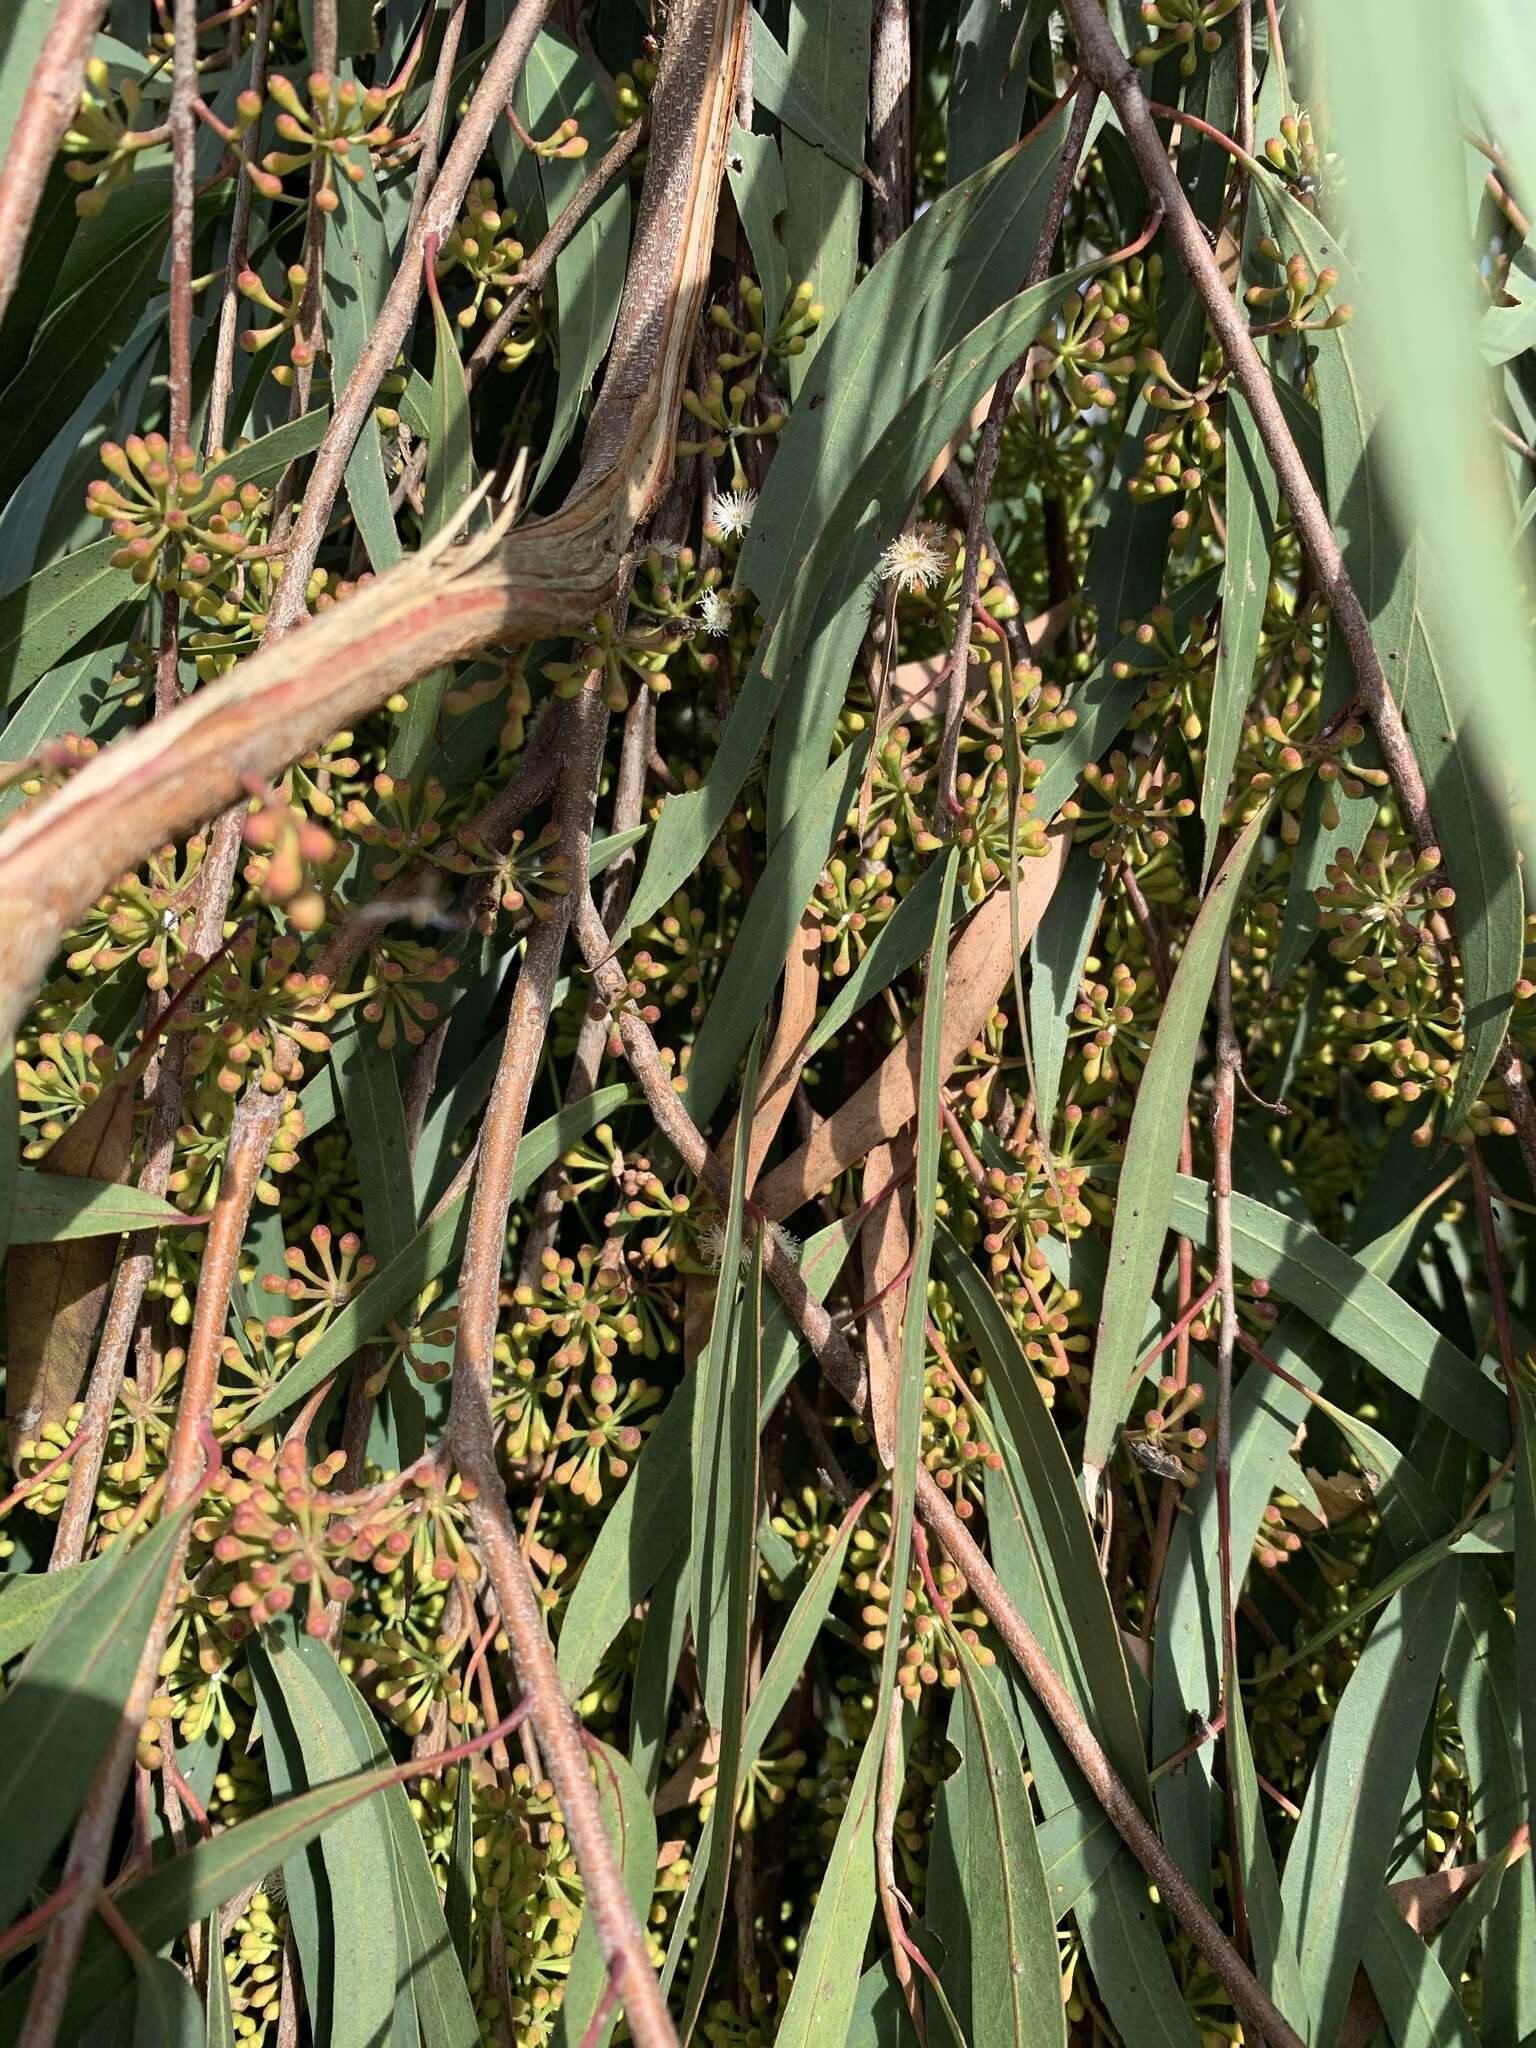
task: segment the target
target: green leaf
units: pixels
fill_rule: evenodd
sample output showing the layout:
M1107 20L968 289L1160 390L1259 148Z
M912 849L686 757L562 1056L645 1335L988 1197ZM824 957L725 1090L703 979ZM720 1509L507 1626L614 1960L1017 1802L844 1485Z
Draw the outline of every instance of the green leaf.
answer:
M347 1361L460 1255L468 1218L468 1191L420 1228L398 1256L380 1268L342 1310L311 1350L295 1361L281 1381L245 1419L245 1428L254 1428L287 1411ZM512 1185L513 1200L526 1193L570 1147L628 1098L626 1088L617 1085L595 1091L524 1134L517 1156Z
M46 450L135 328L149 299L164 256L171 187L170 169L142 167L102 214L79 223L66 254L49 308L24 363L0 394L8 429L0 457L0 499L8 497Z
M359 184L343 176L335 180L339 203L328 224L324 287L324 318L331 347L333 388L344 389L365 350L391 280L393 265L371 154L363 149L348 159L365 173ZM379 573L401 559L379 425L370 410L344 470L347 498L374 572Z
M14 1244L49 1243L98 1236L110 1236L133 1230L169 1227L200 1227L204 1219L190 1217L172 1204L129 1185L19 1169L16 1176L15 1204L10 1241Z
M930 861L910 891L902 899L846 979L814 1027L807 1041L807 1061L842 1030L850 1018L914 964L931 942L944 876L944 862ZM959 907L963 913L970 907L962 897Z
M788 364L790 394L797 402L813 362L835 331L855 285L864 192L847 159L862 163L869 92L871 32L871 0L852 0L831 9L814 0L788 0L783 57L770 36L753 22L754 91L781 113L786 125L782 141L788 204L784 224L784 238L795 283L809 280L824 314L820 326L808 335L806 351Z
M952 846L944 862L944 880L930 943L923 1006L914 1140L913 1213L916 1221L902 1311L899 1376L894 1418L873 1409L872 1422L881 1453L891 1470L891 1532L887 1584L905 1589L909 1571L924 1401L928 1289L937 1222L944 1074L942 1039L948 980L948 940L959 860L959 846ZM877 1692L877 1731L885 1713L900 1712L900 1695L896 1683L904 1631L895 1625L886 1630Z
M1069 853L1062 875L1041 919L1032 944L1028 1007L1038 1123L1044 1133L1053 1131L1059 1085L1084 964L1099 917L1105 875L1104 864L1083 847Z
M439 535L459 512L475 486L468 390L454 327L448 318L433 280L434 356L421 532L424 543ZM453 672L445 666L418 679L410 689L407 709L394 728L389 751L389 771L417 783L424 776L433 752L442 699Z
M1145 1811L1152 1807L1144 1750L1116 1619L1100 1572L1091 1530L1061 1435L1013 1329L974 1262L942 1225L935 1243L939 1265L970 1339L986 1367L988 1404L1003 1468L987 1474L988 1516L998 1574L1121 1777Z
M646 1792L629 1763L611 1747L594 1743L597 1788L604 1824L619 1857L627 1891L639 1925L646 1924L656 1878L657 1829ZM592 1915L583 1913L553 2037L557 2048L605 2048L619 2015L615 2009L599 2030L591 2031L609 1977Z
M1508 1449L1507 1405L1495 1384L1376 1274L1310 1227L1240 1193L1233 1193L1232 1208L1234 1264L1247 1275L1267 1279L1276 1292L1452 1428L1497 1458ZM1208 1184L1176 1174L1169 1216L1170 1228L1204 1246L1211 1244Z
M370 1772L287 1799L249 1820L221 1832L161 1865L152 1875L116 1894L114 1901L132 1931L146 1947L159 1948L245 1888L291 1860L344 1813L385 1789L377 1773ZM131 1981L131 1964L117 1939L98 1923L92 1923L72 1978L65 2013L66 2026L79 2026ZM0 2036L11 2039L29 1998L36 1971L28 1971L0 1994Z
M236 2048L228 1979L224 1966L219 1915L211 1913L204 1929L205 1953L208 1959L206 2017L204 2048Z
M691 1443L691 1607L698 1665L710 1726L720 1732L744 1710L746 1640L750 1630L751 1586L744 1582L756 1574L754 1534L757 1518L757 1419L760 1391L760 1235L754 1232L753 1280L743 1286L743 1236L749 1144L739 1141L734 1148L730 1196L709 1340L693 1371L697 1385ZM738 1134L750 1131L754 1115L764 1027L760 1020L748 1057L742 1090Z
M92 544L35 573L29 580L0 600L0 677L6 703L12 702L58 664L71 648L135 595L137 588L129 571L112 567L110 557L120 549L120 542L112 538Z
M556 405L530 495L535 497L576 429L581 405L612 336L629 254L629 201L627 183L620 177L580 225L556 258L555 279L560 366ZM589 151L582 159L540 158L537 166L548 220L552 222L581 185L587 168L610 147L617 133L608 104L583 57L560 32L548 26L538 35L515 89L522 117L531 134L547 136L566 118L576 118Z
M165 1957L147 1956L137 1963L134 1988L134 2048L200 2048L206 2029L205 2015L195 1989L183 1971Z
M318 2037L360 2047L388 2037L394 2010L398 1935L393 1893L391 1832L381 1801L358 1805L334 1821L314 1846L285 1862L283 1871L307 2002ZM345 1680L326 1646L284 1624L251 1637L250 1668L260 1707L268 1772L279 1797L328 1783L387 1760L379 1730L360 1702L349 1711Z
M15 136L17 123L31 84L32 75L55 11L53 0L19 0L0 22L0 135L8 142ZM0 172L7 168L4 150L0 146Z
M1018 11L997 6L994 0L964 0L956 25L947 114L947 183L955 184L1019 140L1029 82L1028 52L1050 15L1050 0L1027 0ZM1022 61L1011 61L1016 51Z
M1243 832L1206 895L1175 970L1136 1100L1118 1191L1108 1266L1098 1328L1082 1463L1085 1480L1094 1495L1131 1400L1148 1311L1161 1263L1175 1184L1178 1151L1197 1050L1223 944L1267 822L1267 809L1261 809Z
M791 817L749 899L719 983L694 1043L682 1096L695 1123L706 1129L758 1020L766 1014L817 879L857 792L868 748L857 743L830 763L815 788Z
M337 1077L341 1104L356 1161L363 1209L365 1246L381 1265L387 1267L405 1253L417 1230L409 1145L394 1053L379 1046L376 1032L361 1026L332 1040L331 1061Z
M1507 564L1510 527L1508 497L1490 424L1476 329L1477 308L1486 302L1472 270L1461 172L1457 75L1463 51L1478 52L1477 23L1465 12L1446 13L1430 0L1409 0L1388 10L1383 0L1339 11L1310 0L1341 156L1340 202L1361 250L1369 252L1369 289L1354 299L1358 317L1340 332L1360 374L1372 425L1379 416L1384 476L1400 531L1432 538L1424 564L1428 610L1456 697L1472 711L1466 726L1494 791L1519 797L1518 829L1527 854L1535 843L1528 806L1536 795L1536 649ZM1281 188L1270 202L1307 254L1324 233ZM1409 719L1410 736L1436 803L1434 718Z
M754 13L750 21L755 102L774 115L803 142L810 143L838 165L858 176L866 169L860 156L841 140L836 125L820 105L815 102L762 15ZM857 111L860 137L863 131L863 100L852 100L848 112ZM867 21L863 28L867 64Z
M793 1986L775 2040L775 2048L817 2048L846 2038L876 1896L874 1841L877 1789L884 1738L884 1718L878 1715L864 1747L799 1956Z
M788 260L779 227L788 205L783 169L777 148L772 137L756 135L737 126L730 133L726 159L728 180L764 296L763 333L770 341L779 328L789 284Z
M963 1750L968 1798L964 1899L970 1922L972 2048L1038 2048L1067 2039L1053 1911L1015 1732L993 1692L993 1682L961 1645L958 1651L964 1726Z
M1225 477L1226 544L1223 566L1220 628L1199 810L1206 835L1201 880L1203 888L1213 865L1222 816L1240 744L1254 673L1269 582L1269 557L1273 543L1278 487L1245 401L1235 388L1229 396Z
M1292 1934L1286 1922L1278 1878L1264 1824L1247 1723L1238 1702L1238 1710L1229 1715L1224 1738L1233 1785L1232 1797L1245 1906L1252 1943L1254 1966L1260 1980L1295 2029L1305 2038L1309 2019Z
M575 1696L588 1687L602 1658L630 1616L683 1547L690 1532L690 1514L682 1512L689 1485L694 1404L698 1393L698 1375L690 1372L673 1395L635 1463L630 1479L608 1511L564 1613L556 1657L563 1684ZM764 1408L771 1413L798 1365L799 1338L780 1301L769 1308L763 1339ZM800 1264L802 1277L815 1300L825 1299L849 1247L847 1229L839 1222L808 1240Z
M71 1600L34 1645L0 1703L0 1835L7 1847L0 1865L0 1926L11 1923L67 1830L89 1786L99 1759L116 1735L149 1630L178 1550L186 1509L166 1519L137 1543L118 1542Z
M30 1648L52 1624L56 1616L100 1576L111 1555L94 1558L54 1572L19 1573L0 1577L0 1668Z
M1451 1563L1391 1601L1374 1628L1334 1710L1288 1853L1282 1883L1283 1910L1296 1938L1301 1984L1321 2041L1336 2038L1386 1873L1396 1826L1445 1656L1453 1617L1458 1565Z
M1479 2036L1469 2024L1455 1988L1434 1953L1401 1916L1384 1892L1377 1896L1373 1918L1364 1938L1363 1962L1396 2048L1477 2048Z

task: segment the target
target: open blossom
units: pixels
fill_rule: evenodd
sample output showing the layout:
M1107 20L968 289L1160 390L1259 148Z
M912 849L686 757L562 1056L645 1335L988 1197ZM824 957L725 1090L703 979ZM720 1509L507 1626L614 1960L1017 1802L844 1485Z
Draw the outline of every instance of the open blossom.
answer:
M712 636L722 636L730 632L731 608L729 598L718 590L707 590L701 596L699 602L699 621L703 631Z
M919 526L897 536L881 554L878 567L881 580L904 592L930 588L947 566L947 555L932 529Z
M709 510L708 524L724 538L737 538L745 536L750 527L757 502L756 494L749 490L727 492L713 498Z

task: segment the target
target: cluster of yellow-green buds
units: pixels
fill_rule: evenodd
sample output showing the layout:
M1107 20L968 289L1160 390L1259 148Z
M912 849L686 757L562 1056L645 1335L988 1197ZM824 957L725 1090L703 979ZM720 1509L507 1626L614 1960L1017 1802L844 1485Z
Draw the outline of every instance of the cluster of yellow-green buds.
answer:
M1222 37L1216 25L1239 6L1241 0L1141 0L1140 16L1153 33L1153 41L1134 52L1132 61L1141 69L1155 64L1167 54L1180 53L1180 70L1183 76L1193 76L1198 66L1197 48L1210 56L1221 47Z
M256 189L268 200L283 196L282 178L317 164L321 179L313 203L323 212L333 212L341 204L335 182L338 175L357 186L366 178L366 166L352 155L385 145L392 139L392 129L381 120L390 106L390 94L316 72L307 78L305 99L286 76L275 75L268 84L269 97L280 108L275 124L278 135L290 147L265 154L259 167L246 167Z
M498 206L493 182L487 177L473 181L467 194L464 212L442 244L434 268L440 282L462 268L474 295L454 316L461 328L470 329L481 314L492 321L502 312L508 292L513 288L524 253L523 245L509 232L517 217L511 209Z
M1305 257L1297 252L1287 259L1274 237L1266 236L1256 244L1257 255L1284 269L1285 283L1271 286L1251 285L1245 292L1245 303L1252 309L1274 308L1275 317L1252 331L1261 334L1332 330L1347 324L1353 318L1353 307L1346 302L1330 308L1326 304L1338 281L1338 272L1329 266L1314 274Z
M254 485L239 486L227 473L205 477L190 446L172 450L161 433L145 436L130 435L122 446L104 441L98 455L118 484L97 478L87 487L86 512L106 522L121 545L111 556L112 566L132 571L135 582L145 586L158 576L163 587L170 587L182 576L201 581L217 564L242 556L252 543L246 525L264 501ZM176 542L177 562L168 568L161 559L169 542Z
M729 453L732 467L732 490L745 491L749 480L740 456L741 444L752 440L771 438L781 432L787 415L775 408L756 421L746 419L746 409L756 390L756 375L745 376L727 387L718 372L706 379L702 395L687 387L682 394L683 410L704 429L702 436L677 442L678 455L706 454L715 461Z
M765 295L754 277L747 275L740 280L740 298L749 324L744 328L721 303L712 305L708 315L713 325L731 337L733 346L719 355L720 369L728 373L768 357L793 357L804 353L808 337L820 324L824 309L815 301L813 284L807 279L795 287L772 335L765 334Z

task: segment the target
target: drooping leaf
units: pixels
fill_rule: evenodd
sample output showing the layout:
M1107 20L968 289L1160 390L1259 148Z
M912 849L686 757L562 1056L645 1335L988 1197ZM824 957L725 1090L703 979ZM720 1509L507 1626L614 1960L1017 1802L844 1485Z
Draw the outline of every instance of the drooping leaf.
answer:
M108 1745L115 1739L149 1629L180 1542L186 1510L167 1518L138 1542L119 1542L101 1566L76 1583L75 1593L35 1643L0 1703L0 1833L7 1850L0 1862L0 1924L9 1925L71 1823Z
M986 0L965 0L957 20L949 87L947 167L949 184L956 184L1018 140L1029 83L1028 60L1013 62L1014 52L1027 53L1049 14L1048 0L1028 0L1018 11L993 6Z
M1103 865L1083 847L1069 855L1062 877L1038 927L1032 946L1028 1009L1038 1121L1042 1132L1052 1133L1060 1081L1082 972L1098 919L1104 875Z
M595 1774L603 1822L618 1855L629 1897L639 1923L645 1925L656 1880L657 1826L644 1789L628 1762L608 1745L595 1746ZM553 2038L558 2048L605 2048L619 2014L614 2010L601 2028L595 2028L596 2015L608 1981L608 1971L590 1914L583 1914Z
M33 1646L49 1627L60 1612L79 1597L105 1567L106 1558L93 1558L54 1572L17 1573L0 1578L0 1669Z
M557 256L555 274L560 370L555 412L531 488L536 495L575 431L581 406L612 336L625 274L629 245L629 198L626 183L620 178L593 208ZM587 166L609 149L617 133L608 104L584 58L559 30L547 25L536 39L517 86L518 108L530 133L546 137L567 118L575 118L588 145L587 158L539 157L538 169L547 217L552 223L581 184Z
M819 2048L822 2043L846 2038L876 1896L874 1841L876 1798L884 1729L878 1718L864 1746L800 1954L793 1987L775 2038L776 2048Z
M1065 2046L1067 2035L1054 1926L1045 1873L1015 1732L993 1690L993 1681L961 1651L960 1675L965 1728L965 1763L969 1801L964 1895L971 1925L972 2039L976 2048L1044 2048L1052 2040Z
M797 402L816 356L828 342L853 291L858 262L863 190L853 168L863 160L870 77L871 7L868 0L851 0L849 5L829 10L813 0L788 0L782 65L772 39L753 30L754 78L761 72L764 103L775 106L786 124L782 143L788 202L783 234L795 285L808 280L823 311L821 325L808 336L806 352L789 364L790 393Z
M739 127L731 130L726 161L728 179L764 297L763 333L770 340L778 330L789 286L788 260L780 227L789 203L778 149L771 137L756 135Z
M69 1178L22 1168L17 1174L11 1240L13 1244L49 1244L94 1237L113 1236L132 1230L186 1225L194 1220L163 1199L119 1182Z
M1255 426L1240 393L1232 391L1228 401L1225 510L1226 542L1223 566L1220 630L1200 800L1200 814L1206 835L1202 882L1208 877L1215 858L1218 833L1252 688L1269 582L1269 558L1273 543L1278 487Z
M1086 1480L1096 1487L1133 1394L1137 1358L1162 1254L1174 1190L1178 1149L1197 1049L1221 950L1268 817L1262 809L1245 829L1207 893L1172 980L1136 1100L1118 1192L1110 1256L1101 1307L1082 1463Z

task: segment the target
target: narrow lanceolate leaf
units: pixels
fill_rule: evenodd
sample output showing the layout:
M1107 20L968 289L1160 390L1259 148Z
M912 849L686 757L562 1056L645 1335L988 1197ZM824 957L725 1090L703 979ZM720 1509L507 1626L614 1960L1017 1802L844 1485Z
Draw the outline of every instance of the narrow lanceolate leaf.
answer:
M751 1698L742 1733L739 1762L733 1773L737 1788L744 1787L773 1728L805 1670L817 1636L827 1618L861 1505L857 1501L844 1519L833 1542L802 1591ZM693 1872L671 1934L662 1981L665 1991L690 1938L693 1913L713 1863L714 1842L720 1826L722 1804L717 1780L716 1794L695 1856Z
M1527 1365L1517 1370L1516 1387L1519 1409L1519 1428L1514 1471L1516 1584L1516 1675L1520 1709L1520 1728L1529 1803L1532 1783L1536 1783L1536 1379Z
M1197 1052L1222 945L1268 817L1262 809L1245 829L1206 896L1172 980L1136 1102L1121 1176L1096 1344L1088 1420L1082 1455L1085 1482L1095 1491L1132 1397L1137 1359L1160 1266L1173 1195L1179 1143Z
M449 321L434 281L431 293L434 331L434 362L428 423L428 447L424 486L422 537L424 543L438 535L459 512L474 486L474 472L468 390L453 323ZM436 732L443 696L453 671L439 668L418 680L410 691L407 709L392 735L388 759L390 773L417 783L425 775L436 745Z
M765 337L772 339L779 327L789 286L788 260L780 231L788 200L778 149L771 136L757 135L738 127L730 135L727 156L727 175L764 297L762 326Z
M1232 1197L1233 1260L1240 1273L1269 1281L1276 1292L1451 1427L1500 1459L1509 1448L1507 1403L1495 1384L1371 1267L1369 1251L1354 1258L1311 1227L1239 1192ZM1169 1212L1170 1227L1207 1248L1212 1243L1208 1183L1176 1174Z
M923 1008L916 1125L913 1208L915 1227L902 1319L900 1371L892 1439L879 1445L891 1472L891 1552L887 1569L892 1621L886 1632L877 1697L882 1712L899 1712L901 1696L895 1685L904 1632L897 1622L909 1572L927 1344L927 1296L935 1233L944 1068L942 1041L948 977L947 941L959 851L953 847L945 860L945 876L931 941Z
M791 69L788 55L760 14L754 13L751 25L754 96L757 104L776 116L795 136L821 150L832 161L857 176L865 169L860 156L839 133L839 125L811 95L807 83ZM863 98L853 102L848 111L857 110L862 135Z
M0 1578L0 1669L33 1646L65 1607L80 1598L86 1589L105 1570L108 1559L102 1556L53 1572L16 1573Z
M1060 1432L1014 1330L972 1259L943 1226L935 1240L939 1265L971 1342L986 1365L988 1405L1004 1467L988 1474L988 1500L996 1569L1125 1783L1147 1811L1151 1804L1144 1752L1118 1625L1097 1560L1091 1529Z
M637 1922L645 1924L656 1879L657 1826L645 1790L629 1763L606 1743L593 1745L596 1783L603 1821L617 1853ZM608 1984L607 1968L590 1914L584 1914L572 1956L554 2036L555 2048L605 2048L619 2015L613 2009L600 2028L594 2024ZM423 2034L424 2048L435 2037Z
M690 1115L702 1128L712 1118L757 1020L766 1013L817 878L857 791L868 749L858 743L832 762L787 824L750 899L713 1000L698 1033L682 1087Z
M1081 975L1099 916L1105 867L1084 846L1070 853L1057 888L1038 926L1033 943L1028 1005L1038 1122L1043 1133L1052 1134L1058 1092Z
M337 389L343 388L364 352L392 275L393 265L371 154L359 151L362 181L337 178L340 203L332 221L325 272L325 326L331 342L333 380ZM398 562L402 553L394 522L379 425L370 411L347 464L345 477L348 502L376 574Z
M1029 49L1049 14L1049 0L1028 0L1019 10L1000 8L990 0L965 0L957 21L949 91L947 168L948 182L954 185L1018 140L1030 78Z
M814 1912L802 1944L790 1997L775 2040L775 2048L822 2048L822 2044L845 2040L876 1897L874 1838L877 1787L884 1736L883 1721L878 1718L866 1742L821 1885Z
M584 1690L636 1605L645 1598L680 1552L691 1576L691 1560L685 1549L691 1519L684 1511L690 1484L693 1418L699 1375L690 1372L672 1398L638 1458L632 1476L608 1512L564 1615L557 1656L563 1684L575 1695ZM763 1341L764 1412L772 1412L800 1361L799 1339L781 1303L775 1301L767 1313ZM841 1268L850 1241L846 1226L837 1222L809 1239L800 1262L800 1272L814 1300L823 1300Z
M577 426L581 407L612 336L625 275L629 244L629 199L626 181L618 179L577 229L556 258L555 277L560 363L556 405L532 488L534 495L550 473ZM617 133L608 104L584 58L562 34L548 26L538 35L517 87L520 109L531 133L548 136L564 119L575 118L589 147L586 158L539 158L538 169L547 219L552 222L581 185L586 169L610 147Z
M358 1348L405 1308L428 1282L446 1270L462 1250L468 1203L467 1192L422 1226L398 1256L379 1269L332 1322L315 1346L297 1362L245 1421L248 1428L260 1425L285 1412L353 1356ZM627 1089L614 1084L572 1104L526 1133L519 1147L513 1179L513 1199L527 1192L565 1151L627 1099Z
M111 539L91 543L34 574L29 580L0 600L0 701L12 702L58 664L76 644L134 596L137 588L129 571L112 566L111 556L120 551L121 543Z
M357 1163L363 1211L363 1235L368 1251L381 1266L390 1264L404 1252L417 1232L409 1144L394 1053L380 1046L376 1032L361 1026L334 1039L331 1058L339 1083L340 1100Z
M209 1959L204 2039L205 2048L236 2048L236 2043L227 1973L223 1963L219 1916L213 1913L205 1924L204 1933L205 1953Z
M11 1235L12 1244L46 1244L91 1237L114 1236L131 1230L186 1226L195 1221L165 1200L119 1182L67 1178L24 1169L17 1173Z
M1223 566L1220 628L1200 801L1200 814L1206 837L1201 885L1210 873L1253 682L1267 592L1278 487L1245 401L1234 389L1229 398L1227 422L1226 489L1226 550Z
M136 1543L119 1543L37 1641L0 1704L0 1839L7 1845L0 1861L0 1925L8 1925L17 1915L83 1800L104 1750L115 1737L144 1644L176 1553L186 1513L182 1510Z
M783 232L796 284L808 279L825 316L809 337L806 353L788 364L791 396L798 400L815 356L828 342L855 286L864 193L854 171L863 160L870 71L871 0L850 0L848 5L829 9L815 0L788 0L783 53L753 25L754 78L766 104L776 107L785 124L783 147L788 203Z
M1457 1564L1452 1562L1394 1599L1378 1619L1334 1712L1287 1856L1280 1895L1296 1942L1301 1985L1321 2042L1336 2038L1387 1870L1395 1831L1447 1647L1455 1606Z
M359 1806L334 1822L319 1841L283 1866L307 2004L318 2034L356 2048L388 2036L395 2004L398 1933L394 1899L391 1834L381 1800ZM252 1639L251 1669L261 1710L266 1763L276 1793L284 1795L334 1781L385 1760L377 1726L361 1707L351 1713L342 1705L347 1684L326 1645L301 1635L286 1621Z
M450 1846L443 1914L461 1971L468 1975L473 1955L473 1921L475 1892L473 1804L473 1776L468 1761L457 1766L453 1832Z
M1369 1981L1396 2048L1477 2048L1479 2036L1467 2019L1456 1990L1438 1958L1419 1933L1405 1922L1385 1892L1378 1894L1373 1919L1364 1939L1363 1958Z
M695 1954L682 2033L687 2040L702 2009L727 1904L737 1808L744 1779L743 1736L757 1569L755 1534L759 1483L758 1420L762 1365L761 1332L763 1241L761 1228L754 1233L747 1279L738 1289L734 1266L722 1265L721 1289L739 1297L731 1331L731 1380L722 1389L721 1428L703 1439L714 1455L708 1466L694 1468L694 1541L700 1544L700 1505L705 1505L703 1562L717 1579L711 1592L715 1605L707 1620L696 1592L694 1611L695 1642L710 1644L708 1665L701 1648L699 1660L711 1726L719 1732L719 1762L709 1864L703 1898L703 1924ZM760 1039L750 1055L736 1150L744 1164L755 1094ZM733 1182L732 1217L739 1229L740 1202ZM718 1314L710 1346L712 1354L722 1324Z
M164 1946L190 1925L294 1858L342 1815L386 1789L378 1773L369 1772L287 1799L249 1820L222 1831L161 1865L152 1875L116 1894L115 1902L132 1932L149 1948ZM64 2011L66 2025L80 2026L131 1980L131 1966L121 1944L99 1922L88 1931ZM34 1981L30 1971L0 1993L0 2039L14 2037Z
M743 1646L737 1639L735 1599L743 1549L742 1518L749 1533L756 1528L756 1467L744 1457L741 1435L744 1428L756 1444L756 1387L749 1407L740 1397L743 1368L753 1379L761 1364L754 1349L744 1357L740 1350L741 1332L749 1311L742 1283L743 1245L748 1147L736 1146L729 1204L726 1216L710 1340L694 1371L698 1386L692 1436L692 1608L700 1674L711 1725L718 1730L726 1717L727 1671L736 1669ZM751 1128L763 1032L760 1024L749 1055L743 1085L740 1130Z
M1240 1709L1229 1715L1226 1736L1227 1755L1233 1775L1232 1803L1236 1821L1237 1848L1256 1973L1293 2026L1305 2039L1308 2015L1291 1931L1286 1921L1278 1877L1265 1829L1246 1718Z
M932 459L1022 344L1010 318L996 354L974 325L998 307L1025 268L1058 161L1063 116L1047 124L1038 136L939 199L874 266L812 364L773 463L739 566L740 579L759 595L769 622L702 789L667 799L625 928L647 920L701 862L746 780L775 712L792 716L807 654L821 636L849 634L855 649L864 626L855 598L891 532L863 516L872 501L884 509L893 532ZM823 772L807 726L797 731L792 764L774 750L775 824L790 815L789 787ZM1032 336L1072 284L1055 280L1009 302ZM786 138L791 225L799 187Z
M133 2048L201 2048L206 2030L205 2014L195 1989L184 1971L166 1957L148 1956L137 1963L134 1991Z
M1053 1914L1016 1733L994 1691L994 1681L962 1646L959 1650L968 1797L964 1899L970 1921L972 2048L1044 2048L1067 2039Z

